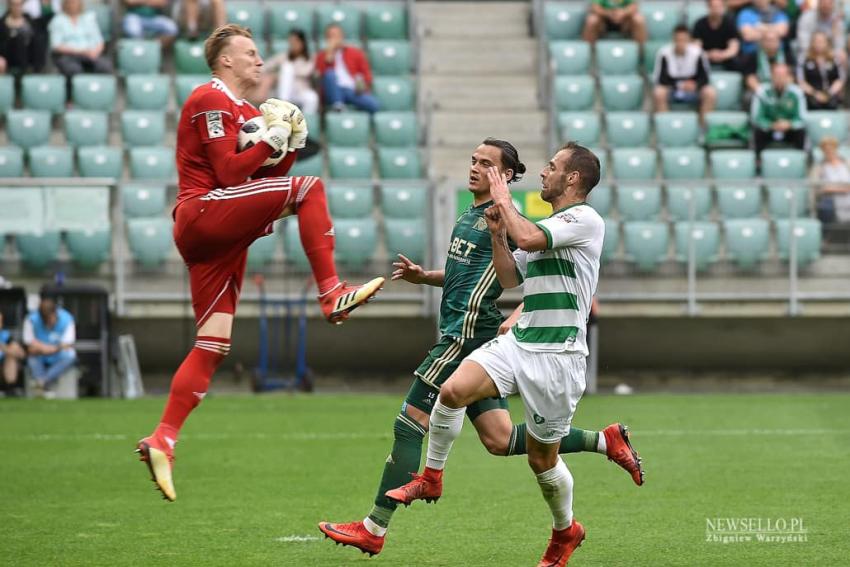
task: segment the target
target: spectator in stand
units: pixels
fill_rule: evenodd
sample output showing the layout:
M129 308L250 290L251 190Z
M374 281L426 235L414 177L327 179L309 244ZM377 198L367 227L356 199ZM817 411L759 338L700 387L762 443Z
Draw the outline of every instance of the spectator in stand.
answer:
M843 11L836 7L835 0L818 0L817 8L808 10L799 18L797 26L797 43L799 51L799 58L803 59L808 51L814 32L823 32L832 43L832 51L838 61L845 62L845 25Z
M771 0L753 0L750 6L742 9L737 18L738 31L743 41L741 48L741 52L746 55L755 52L764 34L773 32L783 41L789 34L789 19L787 15L773 4Z
M28 355L27 362L36 386L37 393L42 393L66 371L76 363L76 352L73 347L76 340L75 322L72 315L66 310L57 306L55 300L49 297L42 297L38 309L29 314L24 323L23 342L27 345Z
M226 12L224 4L224 0L183 0L182 7L185 29L188 40L197 41L200 32L202 20L208 20L208 27L212 29L218 28L226 23ZM202 14L202 1L209 10L208 14Z
M32 55L32 63L34 68L42 69L46 66L47 62L49 42L49 35L48 26L54 15L61 12L61 0L24 0L24 13L29 16L34 27L36 38Z
M806 101L802 90L794 84L789 66L782 63L773 65L771 74L772 78L771 83L760 85L751 102L751 121L753 126L756 151L760 154L763 149L772 143L779 143L803 149L805 144L805 125Z
M30 16L23 11L24 0L8 0L8 9L0 18L0 72L9 72L17 75L21 75L27 72L40 72L44 63L43 58L40 54L44 52L44 46L39 43L44 41L44 37L39 34Z
M645 20L640 12L637 0L592 0L583 29L583 40L593 43L608 32L621 32L641 44L647 40L647 28Z
M371 94L372 74L366 55L361 49L344 43L345 38L343 29L338 24L329 24L325 30L325 47L316 57L315 68L320 77L325 106L337 111L343 110L347 103L358 109L374 113L379 109L378 100Z
M760 84L769 82L771 78L771 67L776 64L785 64L793 69L795 65L793 54L790 48L782 43L778 35L773 30L768 30L763 34L757 50L742 58L741 67L748 92L752 93L756 92Z
M301 30L295 29L288 34L288 50L280 67L277 86L277 98L291 102L300 107L304 113L314 113L318 111L319 103L318 94L313 87L311 81L314 71L314 64L310 56L308 44L305 33Z
M17 342L13 341L9 330L3 328L3 316L0 311L0 365L2 365L2 370L4 381L4 385L7 395L13 392L18 380L19 370L22 362L26 356L24 349Z
M825 33L817 31L812 36L809 48L804 59L800 64L797 70L797 76L798 84L806 95L808 110L834 110L839 108L846 77L845 68L831 52L829 39Z
M737 61L740 50L740 43L734 17L726 11L723 0L707 0L708 14L702 17L693 25L693 37L702 47L711 65L720 67L726 70L733 71L737 70Z
M817 211L818 217L823 223L850 222L850 167L838 152L839 141L833 137L827 137L821 140L820 147L823 152L823 160L815 169L815 179L821 182L818 193L820 197L817 202Z
M716 101L716 90L709 84L710 68L707 57L698 43L693 43L687 26L680 24L674 30L672 43L664 46L657 52L654 70L654 88L653 93L656 112L665 112L669 110L669 103L698 104L701 118L713 109Z
M112 73L112 65L109 59L103 55L104 43L94 12L82 12L82 0L63 0L62 5L63 10L52 18L49 25L50 45L55 65L68 79L70 92L70 81L73 75L85 72Z
M179 30L175 21L165 14L169 4L169 0L125 0L126 9L122 24L124 35L129 38L140 39L147 37L153 37L158 38L164 47L170 45L176 37Z

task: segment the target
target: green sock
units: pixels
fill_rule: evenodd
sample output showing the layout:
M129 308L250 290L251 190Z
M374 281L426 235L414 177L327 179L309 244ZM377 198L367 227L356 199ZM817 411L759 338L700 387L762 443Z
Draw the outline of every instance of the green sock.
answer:
M562 438L559 449L559 454L582 452L596 452L598 444L599 432L580 429L572 425L569 434ZM526 432L527 426L524 422L513 427L509 444L508 455L521 455L527 453L526 444Z
M392 451L386 461L378 492L375 499L375 504L368 517L379 526L387 528L398 503L385 497L385 492L404 485L412 479L412 473L418 472L421 459L423 441L426 430L415 420L402 413L397 416L394 425L394 442Z

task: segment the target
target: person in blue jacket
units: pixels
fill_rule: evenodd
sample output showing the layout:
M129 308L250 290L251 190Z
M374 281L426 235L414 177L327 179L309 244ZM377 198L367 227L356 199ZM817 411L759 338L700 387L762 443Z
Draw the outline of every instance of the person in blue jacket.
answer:
M77 341L74 317L66 310L58 306L53 298L42 297L38 309L30 313L25 320L23 332L23 342L27 345L28 355L28 363L37 391L42 391L53 383L67 370L75 364L77 356L73 345Z

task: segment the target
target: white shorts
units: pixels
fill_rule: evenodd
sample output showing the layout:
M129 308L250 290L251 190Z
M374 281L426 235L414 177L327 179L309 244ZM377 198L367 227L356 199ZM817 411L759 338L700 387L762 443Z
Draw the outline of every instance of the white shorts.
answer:
M483 345L468 356L465 360L475 362L482 366L496 385L502 398L518 392L524 403L528 434L542 443L556 443L569 433L570 424L577 405L585 389L586 359L582 354L562 352L532 352L520 347L511 331Z

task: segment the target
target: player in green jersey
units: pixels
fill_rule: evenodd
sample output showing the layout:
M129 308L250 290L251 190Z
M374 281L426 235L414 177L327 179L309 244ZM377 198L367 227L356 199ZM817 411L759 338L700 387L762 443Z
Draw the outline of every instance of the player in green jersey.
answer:
M496 167L507 183L519 180L525 171L515 148L508 142L489 138L476 148L471 159L468 188L473 194L473 203L457 220L452 233L444 270L427 271L401 255L392 279L444 288L440 308L440 340L429 351L424 360L414 373L416 378L395 421L393 449L386 461L373 509L364 520L342 524L321 522L318 527L328 537L339 543L353 546L371 555L379 553L383 546L386 529L398 504L385 496L385 492L408 482L419 467L424 436L428 431L429 417L442 383L456 370L463 358L498 335L503 318L495 303L502 292L492 261L492 240L484 213L493 204L487 172L488 168ZM506 398L492 397L469 405L467 415L490 453L502 456L526 454L526 424L512 425ZM639 459L629 444L626 428L617 422L598 432L572 428L561 444L561 453L588 451L602 453L627 470L638 485L643 482Z

